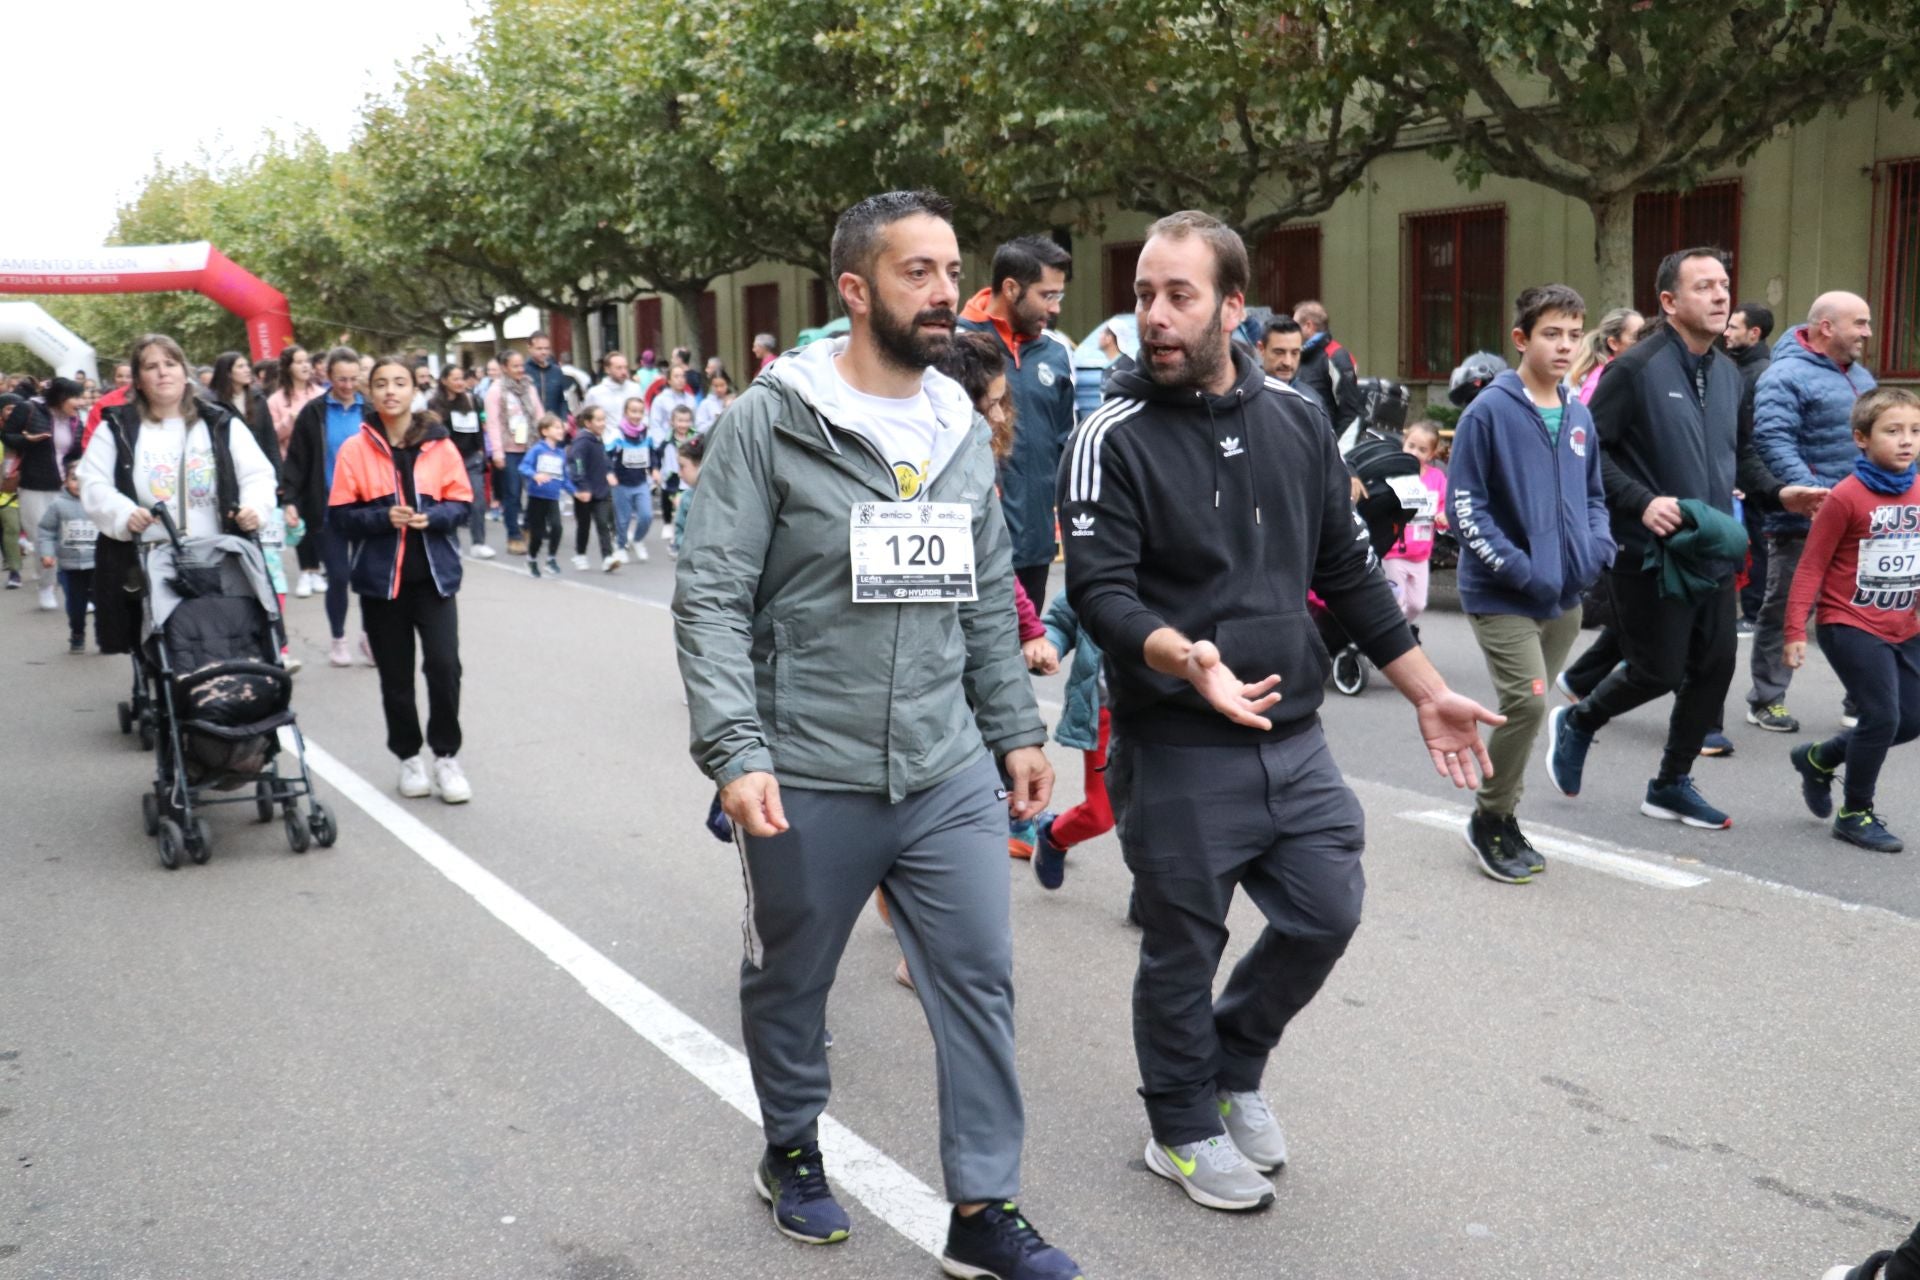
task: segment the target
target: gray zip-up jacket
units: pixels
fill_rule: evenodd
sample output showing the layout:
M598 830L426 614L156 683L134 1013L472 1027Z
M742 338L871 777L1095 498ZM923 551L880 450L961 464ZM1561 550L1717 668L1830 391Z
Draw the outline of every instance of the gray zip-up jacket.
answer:
M63 571L89 571L95 567L95 541L99 533L79 499L62 490L55 497L43 515L35 534L38 554L43 557L54 556L58 568Z
M930 370L925 385L943 426L920 501L970 504L979 599L974 603L853 604L849 530L855 503L898 500L893 470L862 432L830 363L845 341L821 341L782 357L710 428L696 503L678 560L673 608L678 659L689 702L693 757L717 786L754 771L772 772L786 787L885 794L894 803L957 774L987 748L997 757L1046 739L1016 634L1010 542L997 497L989 428L956 383Z

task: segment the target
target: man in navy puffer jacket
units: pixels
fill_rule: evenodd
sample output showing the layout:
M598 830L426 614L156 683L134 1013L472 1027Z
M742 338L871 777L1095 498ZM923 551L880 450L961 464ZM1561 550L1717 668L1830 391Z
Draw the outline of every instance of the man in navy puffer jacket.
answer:
M1870 308L1864 299L1850 293L1832 291L1815 299L1806 324L1788 331L1774 347L1772 363L1757 381L1754 394L1754 447L1782 485L1802 485L1825 489L1851 474L1857 453L1848 421L1856 399L1876 385L1873 376L1859 361L1871 334ZM1782 657L1787 600L1810 522L1806 517L1783 511L1767 515L1767 581L1751 653L1752 686L1748 695L1748 722L1771 732L1798 732L1799 722L1788 713L1784 700L1792 676Z

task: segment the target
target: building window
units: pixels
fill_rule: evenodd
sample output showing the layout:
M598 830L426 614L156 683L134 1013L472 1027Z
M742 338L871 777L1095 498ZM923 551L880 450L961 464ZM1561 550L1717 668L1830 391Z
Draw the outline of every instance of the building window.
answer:
M1740 305L1738 265L1742 193L1739 179L1705 183L1688 192L1643 192L1635 197L1633 236L1633 306L1645 316L1656 316L1660 311L1655 280L1661 261L1669 254L1684 248L1703 246L1719 248L1727 255L1733 306ZM1611 299L1596 307L1590 299L1590 310L1597 314L1616 304Z
M704 364L705 359L719 354L717 306L717 294L711 289L701 293L697 306L698 333L697 338L699 349L696 363Z
M1504 352L1507 325L1505 287L1505 206L1484 206L1408 216L1404 220L1407 293L1405 346L1408 378L1444 381L1465 356L1479 350Z
M1920 378L1920 239L1920 157L1880 164L1875 171L1876 222L1873 246L1876 269L1872 277L1880 288L1874 317L1878 330L1880 378Z
M1302 301L1319 298L1321 291L1321 228L1317 223L1279 228L1265 233L1256 244L1253 257L1254 300L1278 313L1291 314L1292 308Z
M571 319L562 312L550 310L544 313L545 330L551 343L554 360L565 363L573 363L573 332Z
M662 342L662 301L658 296L639 300L634 303L635 350L636 366L639 354L649 350L659 352Z
M1132 314L1135 310L1135 276L1140 252L1144 245L1143 241L1108 244L1103 249L1105 312L1102 319L1115 314Z
M765 333L773 337L775 351L783 350L779 330L780 311L778 283L745 286L742 291L742 312L745 331L742 336L744 356L741 368L742 385L756 376L759 370L759 361L752 353L752 344L756 334Z

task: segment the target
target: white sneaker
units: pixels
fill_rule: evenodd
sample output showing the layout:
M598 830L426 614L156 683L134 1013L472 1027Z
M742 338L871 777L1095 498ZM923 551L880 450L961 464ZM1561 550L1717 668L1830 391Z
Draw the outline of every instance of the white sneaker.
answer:
M348 667L352 665L351 651L347 640L343 637L331 640L329 652L329 661L332 666L339 667Z
M613 558L619 565L624 565L630 562L626 547L618 547L613 554Z
M433 768L433 788L444 802L450 804L468 803L472 796L471 787L456 757L436 757Z
M572 564L575 569L583 571L589 568L589 561L587 556L583 554L578 554L572 557Z
M302 660L290 653L282 653L282 667L290 674L296 673L302 669L303 665Z
M618 569L623 561L613 555L609 555L602 561L602 570L605 572L612 572Z
M632 543L638 562L646 562L651 558L643 540Z
M38 609L45 611L51 611L59 608L59 603L56 597L54 584L50 581L43 579L38 591Z
M490 546L482 544L471 548L470 553L472 557L483 560L489 560L495 558L498 553Z
M310 598L314 592L314 575L309 571L302 571L299 576L294 593L297 598Z
M361 655L366 665L371 666L377 665L366 633L362 632L359 638L358 647Z
M427 766L424 755L417 755L401 762L397 788L402 796L408 798L423 798L432 794L433 788L429 780Z

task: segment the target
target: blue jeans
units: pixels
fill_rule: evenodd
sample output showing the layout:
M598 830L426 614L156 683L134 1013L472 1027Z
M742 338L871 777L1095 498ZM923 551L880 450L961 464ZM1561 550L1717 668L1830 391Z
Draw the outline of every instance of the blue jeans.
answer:
M70 640L75 643L82 643L85 637L87 610L92 594L93 569L80 570L58 570L58 581L64 596L70 631Z
M469 455L464 459L467 474L473 494L469 520L469 539L471 548L485 545L487 502L485 483L488 466L487 454L483 450Z
M348 608L350 563L349 540L332 519L330 511L323 521L319 534L320 552L326 573L325 607L331 635L336 640L344 638Z
M628 527L637 519L639 528L632 536L634 541L643 542L652 524L652 507L650 486L643 482L632 485L621 485L611 489L614 505L614 528L616 545L623 550L629 545Z
M506 463L500 474L501 481L499 493L509 542L519 540L522 536L522 503L525 484L525 478L518 469L525 453L506 452Z

